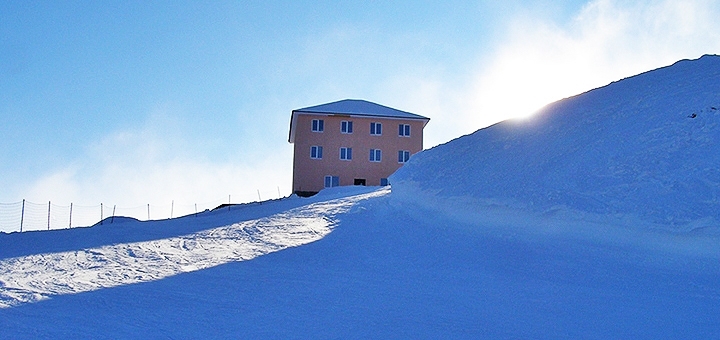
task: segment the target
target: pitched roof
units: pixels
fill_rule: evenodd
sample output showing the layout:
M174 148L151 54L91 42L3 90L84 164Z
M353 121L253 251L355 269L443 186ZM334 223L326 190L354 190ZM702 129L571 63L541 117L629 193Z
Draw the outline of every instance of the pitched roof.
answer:
M418 119L429 120L429 118L415 114L395 109L378 104L363 100L346 99L330 103L294 110L293 113L337 114L345 114L363 116L386 117L412 119Z
M322 114L331 115L336 114L357 116L412 119L423 120L425 125L430 120L429 118L408 112L399 110L364 100L346 99L330 103L314 106L298 109L292 111L290 126L289 137L288 142L294 143L294 130L296 118L296 114Z

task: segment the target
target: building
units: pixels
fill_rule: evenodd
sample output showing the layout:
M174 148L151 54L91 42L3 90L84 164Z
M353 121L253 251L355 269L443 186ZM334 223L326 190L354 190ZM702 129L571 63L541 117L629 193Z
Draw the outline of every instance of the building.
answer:
M293 110L290 125L289 142L294 144L293 177L293 192L302 196L312 195L327 187L354 185L388 185L387 178L408 160L411 155L423 150L423 130L429 118L362 100L352 100L348 99L316 106Z

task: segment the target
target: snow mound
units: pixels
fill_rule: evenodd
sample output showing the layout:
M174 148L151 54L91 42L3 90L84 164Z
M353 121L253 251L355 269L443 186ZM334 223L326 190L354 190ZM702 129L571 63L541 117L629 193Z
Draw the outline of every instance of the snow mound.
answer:
M707 55L695 60L682 60L672 65L618 81L594 90L550 104L531 118L501 122L418 154L392 176L393 193L421 202L446 201L450 198L478 206L489 206L536 214L553 214L557 212L609 217L627 221L644 222L671 230L696 233L717 234L720 217L720 87L720 55Z

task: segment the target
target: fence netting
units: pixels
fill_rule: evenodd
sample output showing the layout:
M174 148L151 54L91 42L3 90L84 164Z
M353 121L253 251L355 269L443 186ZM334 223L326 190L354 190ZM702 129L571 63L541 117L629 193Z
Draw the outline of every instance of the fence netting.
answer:
M12 203L0 203L0 232L20 232L38 230L50 230L92 226L108 218L120 216L134 218L141 221L165 219L200 213L206 210L215 208L223 204L232 203L230 194L227 199L220 199L203 203L179 204L173 201L165 205L146 204L128 207L121 207L114 205L99 204L91 206L71 204L67 205L57 205L51 202L43 203L31 202L26 200ZM246 195L239 197L246 202L251 202ZM258 201L260 201L260 191L258 191ZM278 188L278 199L281 191Z

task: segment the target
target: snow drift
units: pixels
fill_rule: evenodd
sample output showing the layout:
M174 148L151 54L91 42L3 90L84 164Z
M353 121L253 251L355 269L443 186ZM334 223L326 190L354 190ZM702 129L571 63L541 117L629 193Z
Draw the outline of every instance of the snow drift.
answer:
M472 205L494 206L513 211L545 215L560 211L576 215L609 217L619 221L649 224L678 232L716 233L720 216L720 80L720 55L706 55L696 60L683 60L672 65L625 79L549 105L529 119L505 121L415 155L408 163L392 176L393 191L422 204L450 198Z

